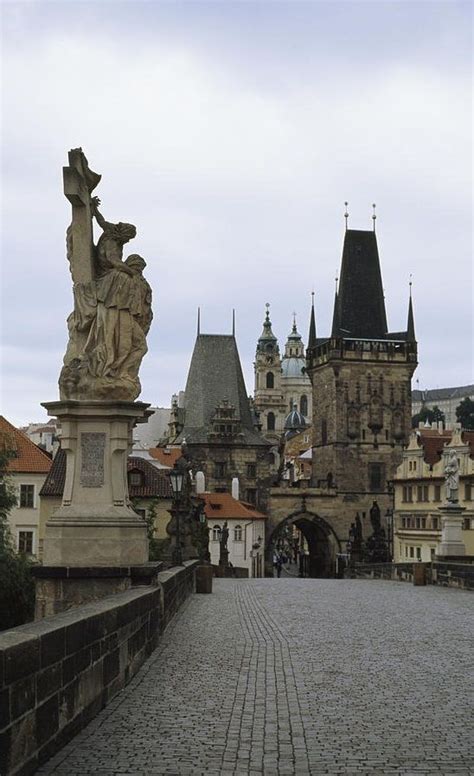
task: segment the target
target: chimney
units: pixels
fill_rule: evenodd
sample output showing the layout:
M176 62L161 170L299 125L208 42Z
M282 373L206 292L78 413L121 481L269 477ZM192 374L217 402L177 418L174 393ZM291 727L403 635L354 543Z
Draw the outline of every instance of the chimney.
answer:
M237 500L239 499L239 481L237 477L232 478L232 487L231 494L232 492L232 497Z

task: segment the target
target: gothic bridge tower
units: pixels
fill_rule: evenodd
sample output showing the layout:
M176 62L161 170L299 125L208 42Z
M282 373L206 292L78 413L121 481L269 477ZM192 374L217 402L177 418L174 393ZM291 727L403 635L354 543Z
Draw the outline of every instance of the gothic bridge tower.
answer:
M403 447L407 443L411 424L411 379L417 364L417 351L411 295L409 301L407 328L403 331L389 332L387 322L379 258L375 231L363 231L347 229L345 235L339 289L336 293L331 336L317 338L314 304L311 312L310 335L307 352L307 371L312 382L313 398L313 487L325 483L333 483L341 500L341 512L350 511L353 520L357 511L367 516L375 499L383 515L390 504L387 482L391 480L400 461Z
M407 442L411 424L411 379L417 364L417 352L411 295L409 300L407 330L395 332L388 330L376 236L374 231L347 230L345 234L339 289L336 293L331 334L317 338L314 303L311 312L309 339L306 355L307 369L312 385L313 413L312 477L310 482L296 482L297 487L284 488L284 481L271 490L267 531L267 562L270 571L272 548L281 536L289 535L295 525L305 537L308 546L307 573L311 576L333 576L338 573L338 556L345 553L353 522L357 525L365 542L374 534L375 513L379 514L379 526L387 530L386 511L392 507L392 495L388 484L401 460L403 447ZM370 514L375 500L379 509Z

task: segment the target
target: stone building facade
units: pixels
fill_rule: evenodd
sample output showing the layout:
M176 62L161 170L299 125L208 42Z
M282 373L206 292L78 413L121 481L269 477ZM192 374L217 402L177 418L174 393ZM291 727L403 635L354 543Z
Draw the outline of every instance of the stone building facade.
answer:
M371 535L370 511L376 501L386 530L386 514L392 507L393 496L389 485L402 458L403 447L408 441L411 417L411 379L417 364L417 351L412 304L410 296L406 331L388 331L376 236L374 231L345 230L339 290L335 298L332 329L329 336L317 337L314 304L311 311L310 330L306 361L313 394L312 430L313 434L312 475L309 488L300 483L300 490L273 489L269 506L268 549L282 524L292 522L305 534L310 550L313 576L334 574L336 555L345 551L351 525L359 513L364 541Z
M418 560L428 562L435 559L442 535L442 519L440 508L446 501L444 469L450 450L455 450L459 465L459 506L463 508L462 537L467 555L474 556L474 431L444 430L433 425L432 429L425 427L413 431L396 472L394 479L393 554L395 562Z

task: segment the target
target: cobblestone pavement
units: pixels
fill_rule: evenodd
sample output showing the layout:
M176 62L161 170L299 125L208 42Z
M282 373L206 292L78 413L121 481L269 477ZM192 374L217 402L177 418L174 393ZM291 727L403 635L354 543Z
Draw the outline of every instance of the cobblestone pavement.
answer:
M330 774L443 774L447 776L474 775L472 665L474 596L469 592L392 582L322 580L281 578L272 580L215 580L213 595L193 595L165 633L159 647L127 688L81 733L38 773L72 776L126 774L133 776L221 774L309 775Z

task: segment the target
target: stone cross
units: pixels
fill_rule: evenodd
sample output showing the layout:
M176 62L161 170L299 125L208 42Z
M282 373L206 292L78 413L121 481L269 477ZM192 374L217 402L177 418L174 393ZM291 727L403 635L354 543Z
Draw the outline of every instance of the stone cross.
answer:
M91 203L91 193L101 180L101 175L93 172L89 169L87 160L81 148L70 150L68 155L69 166L63 168L64 194L71 203L72 207L72 223L68 230L68 255L72 277L74 283L90 283L94 278L94 254Z

